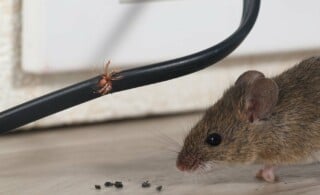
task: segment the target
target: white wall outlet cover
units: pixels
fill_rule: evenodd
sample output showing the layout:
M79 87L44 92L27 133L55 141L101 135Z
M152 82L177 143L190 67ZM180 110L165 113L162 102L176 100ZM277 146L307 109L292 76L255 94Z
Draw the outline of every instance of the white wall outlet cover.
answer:
M23 2L22 63L23 70L33 73L52 73L70 71L102 69L104 61L111 59L113 67L136 66L170 59L190 54L209 47L221 41L228 36L237 28L240 21L242 9L242 1L200 0L72 0L32 0ZM231 55L242 55L313 48L318 48L320 44L320 26L314 23L320 18L320 1L312 0L307 2L298 0L270 0L262 1L259 17L252 31L240 47Z

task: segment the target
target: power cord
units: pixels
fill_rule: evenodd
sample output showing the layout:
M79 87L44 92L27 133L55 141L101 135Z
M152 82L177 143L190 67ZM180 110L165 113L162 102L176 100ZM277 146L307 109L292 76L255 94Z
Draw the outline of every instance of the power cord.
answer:
M212 65L225 57L238 47L252 29L258 15L260 4L260 0L243 0L243 12L241 22L237 30L226 39L216 45L202 51L190 55L175 59L145 66L126 70L114 73L104 74L73 85L32 100L7 110L0 113L0 133L5 133L24 125L39 119L85 102L102 96L106 94L121 91L168 80L198 71Z

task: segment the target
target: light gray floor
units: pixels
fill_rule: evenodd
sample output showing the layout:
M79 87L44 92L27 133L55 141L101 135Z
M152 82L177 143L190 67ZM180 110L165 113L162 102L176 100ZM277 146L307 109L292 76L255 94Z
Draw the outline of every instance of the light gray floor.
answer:
M280 181L274 184L270 184L256 180L253 176L259 167L255 166L230 167L226 166L218 166L209 173L199 174L187 174L178 172L175 167L176 152L179 148L171 139L181 142L188 129L200 117L197 113L192 115L176 116L112 123L95 126L32 132L0 137L0 194L30 194L34 195L53 194L140 194L157 194L155 187L163 184L163 190L160 194L272 194L320 194L320 170L318 164L283 167L279 168ZM94 189L94 184L102 184L108 180L112 181L119 180L124 182L124 188L120 190L110 188ZM141 183L145 180L150 180L152 187L145 189L141 189Z

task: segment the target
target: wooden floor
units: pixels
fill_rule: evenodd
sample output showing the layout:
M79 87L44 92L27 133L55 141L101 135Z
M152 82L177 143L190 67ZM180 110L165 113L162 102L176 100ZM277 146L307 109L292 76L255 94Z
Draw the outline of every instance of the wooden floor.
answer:
M177 171L175 167L176 152L180 148L172 139L180 142L187 131L199 117L198 113L192 115L176 116L112 123L94 126L52 130L39 131L28 133L21 133L0 137L0 194L10 195L19 194L28 195L69 194L82 194L86 195L95 194L128 194L132 195L151 194L185 194L189 195L198 194L289 194L320 194L320 168L318 164L283 167L279 169L280 182L274 184L270 184L256 180L253 176L259 166L228 167L219 165L208 173L200 174L187 174ZM116 180L122 181L124 185L123 189L107 188L103 187L104 181L114 181ZM151 184L151 188L141 188L141 183L147 179ZM160 193L155 190L157 185L162 185L163 189ZM101 190L94 189L95 184L103 185Z

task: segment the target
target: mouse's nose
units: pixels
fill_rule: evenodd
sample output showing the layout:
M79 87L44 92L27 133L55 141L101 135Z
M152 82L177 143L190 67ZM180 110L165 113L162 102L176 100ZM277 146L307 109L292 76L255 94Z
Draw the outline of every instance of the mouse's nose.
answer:
M187 166L184 166L186 165L179 163L177 160L176 167L181 171L186 171L187 170Z
M177 159L176 163L176 167L181 171L193 171L197 169L199 167L200 163L199 159L198 159L190 154L186 155L180 153Z

